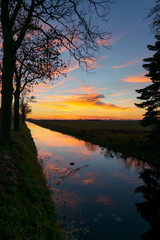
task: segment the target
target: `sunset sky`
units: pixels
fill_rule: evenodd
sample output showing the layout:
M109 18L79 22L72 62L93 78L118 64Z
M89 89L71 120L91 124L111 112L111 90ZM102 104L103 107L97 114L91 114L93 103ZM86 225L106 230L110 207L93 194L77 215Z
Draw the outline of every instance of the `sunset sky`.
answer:
M137 108L133 103L139 101L135 98L139 95L135 91L135 89L140 89L150 84L149 78L144 77L146 72L142 67L143 61L141 60L152 55L152 53L148 51L147 46L149 44L154 44L154 39L149 27L151 20L146 18L149 8L154 6L155 0L115 0L110 16L109 22L103 26L112 31L111 49L100 48L100 59L92 64L97 67L90 74L82 70L74 60L68 69L67 78L63 77L62 76L51 85L40 84L34 87L34 92L30 94L36 95L37 102L32 104L32 112L28 117L39 119L85 119L89 118L94 119L141 119L144 112L143 110ZM64 58L69 54L65 50L63 53Z

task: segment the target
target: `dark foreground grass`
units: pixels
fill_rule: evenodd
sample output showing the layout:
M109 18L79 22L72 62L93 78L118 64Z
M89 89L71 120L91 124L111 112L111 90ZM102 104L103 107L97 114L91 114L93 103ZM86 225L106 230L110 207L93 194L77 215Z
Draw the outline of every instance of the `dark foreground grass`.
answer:
M112 150L116 152L120 152L126 156L130 156L134 157L150 162L154 163L159 166L160 162L160 149L155 146L153 141L148 141L148 137L151 133L151 127L143 128L138 121L103 121L71 120L33 120L31 121L41 126L67 134L68 134L100 146L105 147L109 150Z
M12 132L12 146L8 149L0 148L0 239L5 240L62 240L61 232L57 224L55 210L51 198L51 194L47 187L45 179L43 175L41 167L37 160L37 155L35 146L31 137L30 132L27 127L23 125L20 132Z

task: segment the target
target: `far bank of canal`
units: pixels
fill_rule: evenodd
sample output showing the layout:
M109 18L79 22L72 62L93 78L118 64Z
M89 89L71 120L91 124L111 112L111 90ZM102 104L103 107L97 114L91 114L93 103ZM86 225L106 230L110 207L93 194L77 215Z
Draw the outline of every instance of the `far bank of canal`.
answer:
M39 158L44 168L49 187L51 188L54 203L57 209L58 218L65 233L65 240L77 239L80 240L115 240L119 239L128 240L140 240L143 235L143 239L149 239L148 236L153 236L158 229L159 222L159 209L160 205L158 200L160 185L157 170L152 168L147 164L132 158L123 159L122 157L97 146L70 136L66 135L40 127L32 123L26 123L31 131L32 136L37 147Z

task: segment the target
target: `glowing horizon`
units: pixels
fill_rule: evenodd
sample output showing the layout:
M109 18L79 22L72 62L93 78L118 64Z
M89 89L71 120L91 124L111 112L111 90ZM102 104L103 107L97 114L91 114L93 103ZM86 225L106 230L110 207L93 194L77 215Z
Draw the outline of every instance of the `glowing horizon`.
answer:
M103 41L99 42L100 48L100 57L96 59L87 58L83 61L90 65L90 69L93 74L89 74L82 70L76 61L71 64L63 72L67 74L67 78L61 76L51 84L40 83L39 85L35 86L33 94L37 99L37 103L31 103L32 112L27 118L44 119L98 119L129 120L141 120L145 111L136 107L134 103L138 103L138 95L135 91L136 89L140 89L150 84L150 79L145 76L146 72L142 67L143 59L152 56L152 53L148 51L147 46L149 44L154 44L154 40L148 29L149 23L145 20L146 14L145 10L154 5L154 0L128 2L127 0L122 0L121 3L117 1L111 14L108 24L109 28L113 30L113 38L108 42L107 36ZM62 57L66 58L68 53L65 49L61 49ZM108 46L110 43L112 50L105 49L100 45L104 45ZM134 11L136 14L136 19L135 16Z

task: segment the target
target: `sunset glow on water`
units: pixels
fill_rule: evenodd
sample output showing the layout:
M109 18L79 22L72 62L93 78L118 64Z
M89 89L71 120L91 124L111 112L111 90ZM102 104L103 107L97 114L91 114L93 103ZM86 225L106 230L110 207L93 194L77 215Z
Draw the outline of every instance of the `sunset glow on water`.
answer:
M121 157L114 154L114 153L77 139L73 137L66 135L40 127L32 123L26 123L31 130L32 135L37 147L39 158L42 163L50 190L51 188L53 200L57 210L59 222L64 230L66 240L70 239L99 240L109 239L116 240L119 238L125 240L131 239L141 240L141 235L149 230L149 225L141 216L137 211L136 204L144 201L141 193L135 193L136 188L144 184L142 180L139 176L140 172L149 168L148 165L135 159L129 158L125 160Z

